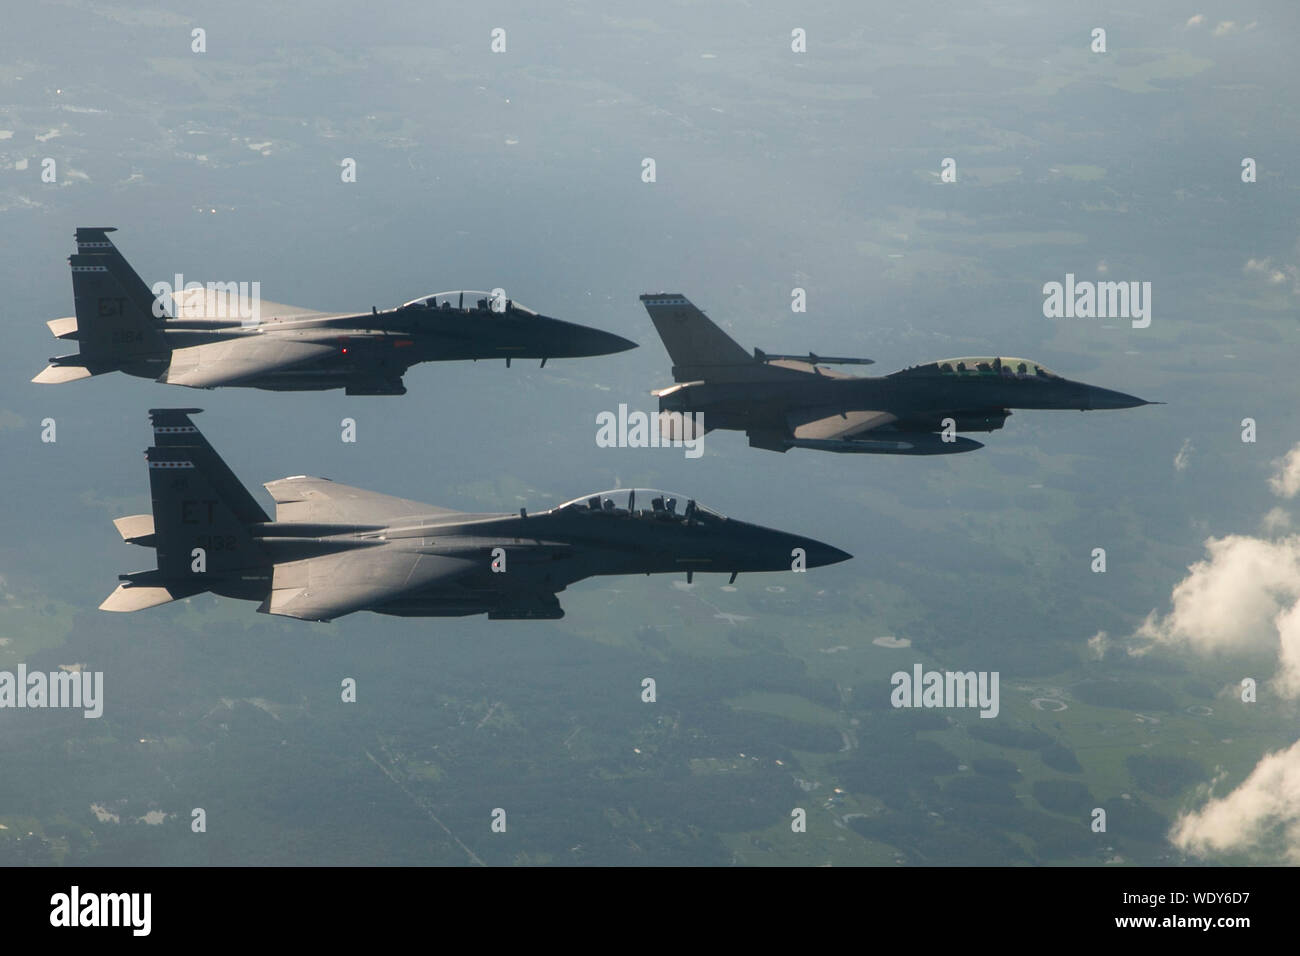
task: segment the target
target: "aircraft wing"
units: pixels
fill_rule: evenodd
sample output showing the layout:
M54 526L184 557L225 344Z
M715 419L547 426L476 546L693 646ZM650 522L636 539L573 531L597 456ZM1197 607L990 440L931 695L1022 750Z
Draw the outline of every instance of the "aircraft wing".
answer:
M416 501L394 497L334 482L328 479L306 476L297 476L266 483L265 487L276 502L275 521L280 522L333 523L344 524L386 524L394 519L421 515L456 514L453 509L440 508Z
M236 384L246 379L327 358L337 353L336 345L257 334L249 334L239 338L176 349L172 353L169 368L159 379L163 382L199 388Z
M862 411L834 412L824 408L804 410L787 415L787 421L795 439L842 440L896 422L898 417L891 413L882 411Z
M186 289L171 295L172 315L177 318L226 320L246 315L251 311L250 302L241 299L239 289L215 288L205 288ZM269 301L261 298L259 293L257 301L259 321L268 321L276 318L289 319L299 319L333 314L324 311Z
M271 594L259 608L261 612L313 621L327 621L362 609L376 607L484 568L484 562L466 557L421 554L417 552L389 550L382 546L376 548L350 551L275 565Z
M275 318L302 318L310 316L321 316L333 314L326 311L273 302L261 298L259 302L259 308L262 321Z

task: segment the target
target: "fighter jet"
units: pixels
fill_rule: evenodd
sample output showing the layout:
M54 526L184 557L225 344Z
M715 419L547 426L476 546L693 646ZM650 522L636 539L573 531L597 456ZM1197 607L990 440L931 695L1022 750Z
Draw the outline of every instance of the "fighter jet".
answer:
M113 371L196 388L238 386L277 390L317 390L344 388L348 395L400 395L406 392L402 377L409 367L419 362L482 359L541 359L603 355L635 348L633 342L613 334L541 315L504 296L503 292L459 291L428 295L382 311L327 313L260 300L260 283L175 283L187 287L172 290L163 282L147 287L110 240L111 227L84 227L76 230L77 253L70 257L76 315L47 322L56 338L78 342L79 353L51 358L49 366L32 380L40 384L61 383Z
M874 365L871 359L768 354L756 348L751 356L680 293L659 293L640 296L673 362L674 385L651 392L659 398L661 434L691 440L701 424L705 432L716 428L746 431L750 446L782 452L797 448L846 453L925 455L961 453L983 447L983 443L960 436L956 432L991 432L1002 428L1012 409L1118 409L1157 403L1067 379L1029 359L995 356L956 358L928 362L879 377L853 376L824 366L833 364Z
M125 541L155 550L157 569L118 575L122 582L100 607L107 611L135 611L205 592L259 602L259 612L324 622L362 609L396 616L460 616L486 613L490 619L558 619L565 615L555 595L572 583L597 575L685 572L689 582L698 571L727 573L804 570L847 560L851 555L815 540L728 518L685 496L648 489L622 489L586 495L538 513L498 514L463 513L301 475L265 484L276 505L272 520L193 424L198 409L151 409L155 444L146 451L153 513L115 519Z

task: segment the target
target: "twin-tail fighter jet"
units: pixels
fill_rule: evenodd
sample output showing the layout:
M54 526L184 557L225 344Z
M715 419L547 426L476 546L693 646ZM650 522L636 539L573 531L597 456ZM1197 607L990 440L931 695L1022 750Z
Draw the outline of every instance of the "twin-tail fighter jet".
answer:
M57 339L76 341L79 352L55 357L33 381L44 384L62 383L113 371L194 388L233 386L278 390L318 390L342 388L350 395L404 395L403 374L420 362L489 359L548 359L603 355L635 348L634 342L610 333L541 315L504 296L504 292L456 291L424 296L394 308L364 312L321 312L260 300L260 284L238 283L186 283L179 289L146 285L113 244L108 226L76 229L77 253L70 257L76 315L47 322Z
M544 511L503 514L462 513L303 475L265 484L275 502L274 518L268 515L193 424L194 409L155 409L150 412L155 438L147 453L153 513L115 519L123 540L155 551L157 568L118 576L122 582L100 607L109 611L135 611L205 592L259 602L259 612L324 622L362 609L397 616L460 616L486 613L490 619L558 619L565 615L555 595L571 584L592 576L633 574L723 572L800 571L846 560L852 556L822 542L726 517L685 496L648 489L622 489L585 495Z

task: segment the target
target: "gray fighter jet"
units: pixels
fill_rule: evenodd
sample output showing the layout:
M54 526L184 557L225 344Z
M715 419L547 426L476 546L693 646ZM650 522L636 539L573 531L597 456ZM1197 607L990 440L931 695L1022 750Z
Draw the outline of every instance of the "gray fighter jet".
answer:
M78 342L79 353L51 358L49 366L32 380L38 383L62 383L116 370L162 382L198 388L238 386L277 390L315 390L345 388L348 395L401 395L406 391L401 377L410 366L420 362L477 359L546 359L602 355L634 348L633 342L607 332L543 316L496 292L458 291L425 296L395 308L364 313L326 313L260 300L260 283L183 283L182 289L146 285L108 238L113 227L84 227L76 230L77 253L70 257L76 315L47 322L56 338Z
M767 354L757 348L751 356L681 294L657 293L640 296L672 360L675 385L652 392L659 398L661 434L690 440L701 423L705 432L716 428L746 431L751 446L782 452L799 447L833 452L920 455L960 453L983 447L982 443L959 436L956 432L990 432L1002 428L1012 409L1117 409L1157 403L1064 378L1029 359L996 356L955 358L930 362L878 377L857 377L824 367L829 364L873 365L871 359Z
M800 571L849 559L849 554L817 541L725 517L684 496L647 489L622 489L584 496L536 514L467 514L354 488L320 478L296 476L265 484L277 506L272 520L196 428L190 418L198 409L151 409L155 442L146 452L154 512L116 519L115 524L125 541L156 550L157 569L120 575L121 584L100 607L110 611L135 611L205 592L260 602L258 611L322 622L363 609L397 616L458 616L487 613L490 619L556 619L564 616L556 595L570 584L595 575L683 572L730 572Z

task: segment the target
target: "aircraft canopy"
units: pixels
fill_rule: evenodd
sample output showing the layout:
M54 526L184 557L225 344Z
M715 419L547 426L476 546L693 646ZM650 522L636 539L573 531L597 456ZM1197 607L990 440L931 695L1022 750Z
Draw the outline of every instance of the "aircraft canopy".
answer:
M404 303L403 308L420 307L450 312L475 313L520 313L526 315L537 315L537 313L506 297L502 290L487 291L479 290L457 290L427 295Z
M664 520L723 521L726 517L701 505L684 495L647 488L624 488L600 492L573 499L558 506L554 511L643 518Z
M1061 378L1058 374L1038 363L1028 359L1005 356L980 356L945 359L913 367L894 374L938 374L946 376L989 376L998 375L1008 378Z

